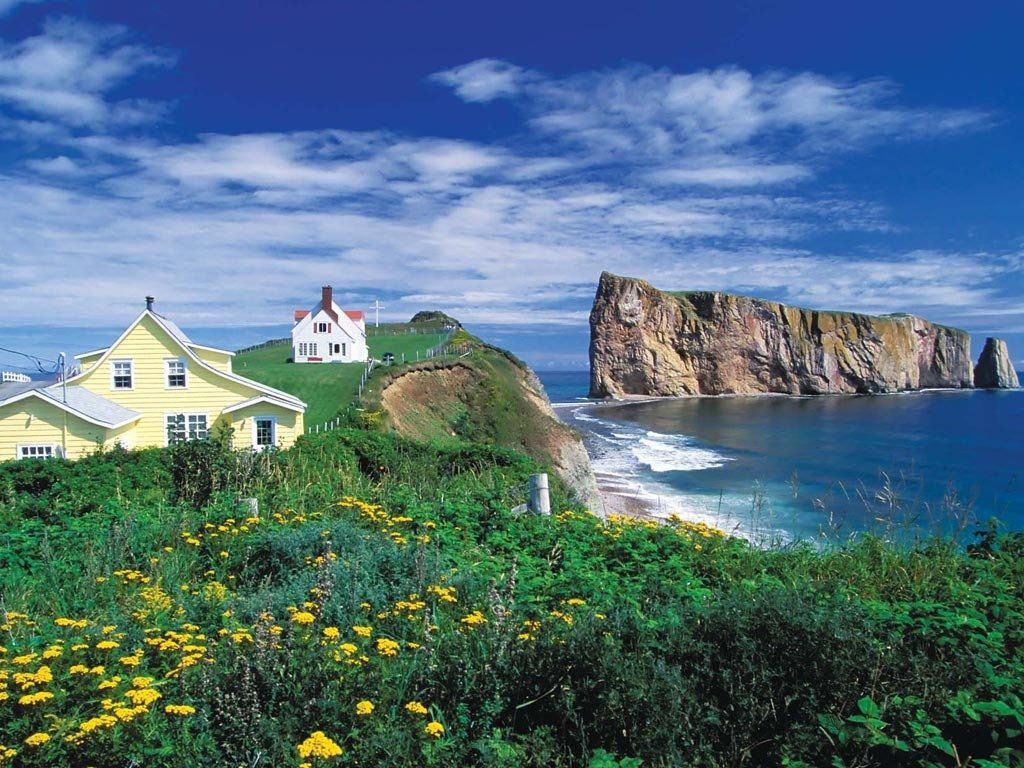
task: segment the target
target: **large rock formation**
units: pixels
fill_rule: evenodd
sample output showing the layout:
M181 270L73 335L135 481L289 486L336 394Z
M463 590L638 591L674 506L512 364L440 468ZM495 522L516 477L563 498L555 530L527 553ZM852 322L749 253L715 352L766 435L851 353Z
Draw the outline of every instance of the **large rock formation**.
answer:
M796 308L776 302L716 292L667 293L656 289L644 281L602 273L590 319L591 396L655 395L659 396L776 393L797 394L864 393L973 386L969 335L964 331L934 324L913 315L877 316Z
M1004 340L990 337L986 339L985 345L977 364L974 369L974 386L981 388L1018 388L1020 384L1008 352L1007 346Z

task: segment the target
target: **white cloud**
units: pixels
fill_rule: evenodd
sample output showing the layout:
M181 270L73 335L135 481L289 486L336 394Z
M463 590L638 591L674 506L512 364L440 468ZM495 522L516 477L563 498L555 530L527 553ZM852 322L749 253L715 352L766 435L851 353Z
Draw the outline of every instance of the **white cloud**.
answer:
M756 164L740 165L713 165L689 168L667 168L651 172L648 177L655 183L681 185L701 185L721 187L741 187L771 185L808 179L813 175L809 168L795 164Z
M511 97L526 110L523 135L489 142L330 128L298 132L215 134L165 141L143 127L162 106L117 98L116 91L140 70L166 64L166 56L125 42L125 32L64 21L48 25L41 35L0 49L0 103L17 112L0 121L0 134L25 146L24 161L0 173L0 326L37 314L58 295L63 309L54 321L72 326L117 326L136 314L142 296L155 292L165 311L187 325L287 323L292 307L307 304L324 281L334 282L346 302L362 307L380 297L394 318L434 305L470 322L509 325L579 325L585 321L597 277L603 269L644 277L666 288L736 289L803 303L876 311L915 310L950 319L1002 300L1002 281L1021 281L1024 265L1015 254L915 252L847 258L800 247L803 235L890 231L883 206L820 191L800 182L826 175L831 154L866 150L873 144L978 128L987 118L978 112L904 108L886 81L843 82L808 73L757 75L733 68L683 74L632 66L556 79L491 59L436 75L469 102ZM127 139L115 126L134 119L144 125ZM41 91L39 103L17 88ZM225 301L225 286L244 301Z
M436 75L466 101L480 102L513 92L535 128L547 137L588 153L593 161L620 162L654 166L651 177L670 183L728 187L766 185L805 180L814 174L807 161L825 162L829 152L863 150L881 141L917 139L979 129L991 122L991 116L979 110L905 107L896 103L897 88L885 79L854 81L811 73L751 72L730 66L684 74L637 65L560 77L529 71L490 58ZM492 73L509 74L515 88L498 89Z
M118 27L98 26L66 18L48 21L41 33L12 45L0 42L0 104L17 114L28 115L73 126L99 127L113 125L131 125L150 121L160 108L142 101L109 101L108 94L140 70L166 66L173 60L165 53L125 42L126 31Z
M437 73L432 76L433 80L452 87L463 100L470 102L487 102L500 97L512 96L518 92L525 73L523 69L507 62L495 59L480 59L470 63Z

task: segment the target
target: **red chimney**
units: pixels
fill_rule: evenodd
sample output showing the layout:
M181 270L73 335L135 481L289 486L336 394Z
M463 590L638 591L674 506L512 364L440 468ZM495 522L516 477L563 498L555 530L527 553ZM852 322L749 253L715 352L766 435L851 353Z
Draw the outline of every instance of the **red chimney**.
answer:
M322 286L322 307L330 313L332 309L333 297L333 291L332 286L328 285Z

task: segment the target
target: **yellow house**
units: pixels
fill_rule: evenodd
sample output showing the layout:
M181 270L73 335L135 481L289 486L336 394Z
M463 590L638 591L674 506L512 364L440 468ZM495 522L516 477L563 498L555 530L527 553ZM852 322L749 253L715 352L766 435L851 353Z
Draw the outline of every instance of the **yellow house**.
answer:
M17 383L0 385L0 460L62 456L72 459L119 444L126 448L162 446L185 440L206 438L215 427L231 427L234 448L261 450L269 446L288 448L303 432L304 402L289 394L234 374L231 365L233 353L193 343L173 322L152 311L152 299L147 297L147 308L111 346L76 356L82 372L68 378L63 384Z

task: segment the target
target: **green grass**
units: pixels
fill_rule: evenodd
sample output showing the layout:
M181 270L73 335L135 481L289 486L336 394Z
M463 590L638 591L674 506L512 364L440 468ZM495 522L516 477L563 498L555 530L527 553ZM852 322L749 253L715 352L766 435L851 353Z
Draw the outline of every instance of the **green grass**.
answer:
M358 363L346 364L294 364L286 362L292 353L290 343L280 343L238 354L233 360L233 370L238 374L287 392L300 398L309 405L305 415L305 423L311 426L331 420L356 397L363 365ZM440 333L399 333L390 335L375 335L368 338L371 356L379 359L385 352L391 352L399 362L405 353L407 359L415 359L417 352L421 356L430 348L440 343L445 336ZM394 326L395 330L409 326L402 324Z

